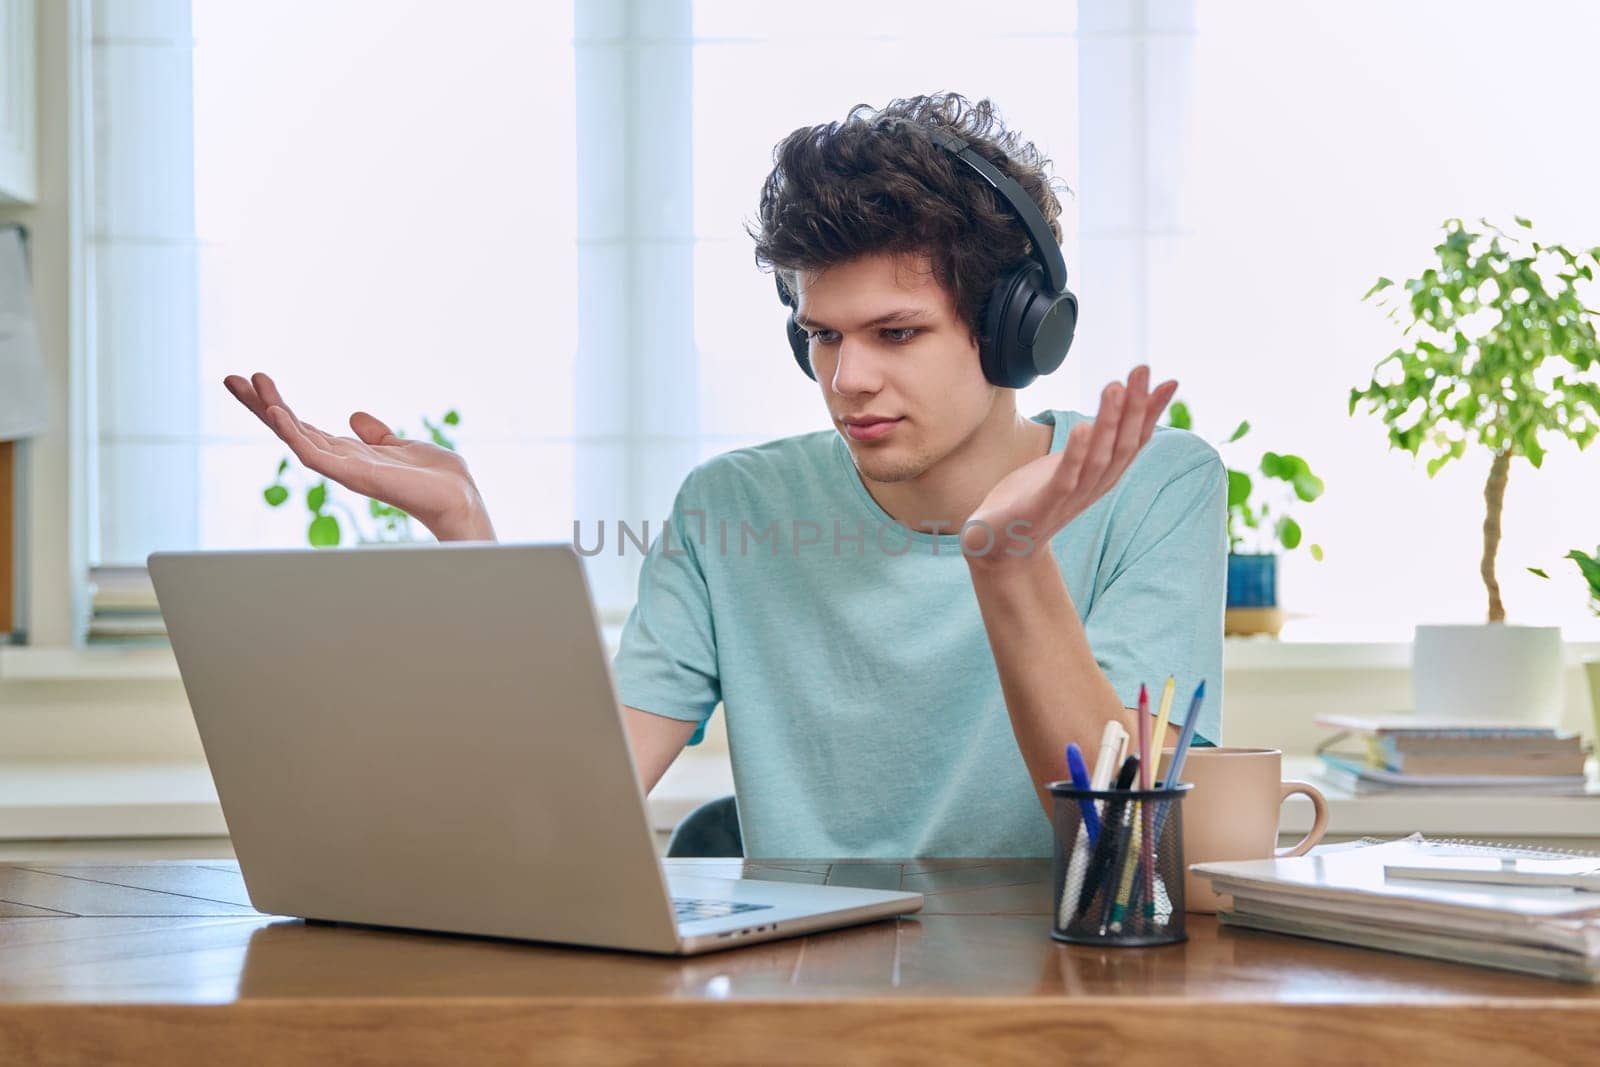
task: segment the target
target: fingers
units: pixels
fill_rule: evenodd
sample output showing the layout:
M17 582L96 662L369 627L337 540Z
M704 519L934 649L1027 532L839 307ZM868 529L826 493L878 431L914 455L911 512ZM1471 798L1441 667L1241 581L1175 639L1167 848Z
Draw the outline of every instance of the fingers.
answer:
M237 399L270 428L278 432L276 425L268 415L269 409L275 406L280 407L287 413L292 423L300 428L318 443L325 444L327 436L315 428L301 422L283 400L271 378L264 373L258 372L248 380L238 375L225 376L224 385ZM279 431L279 435L288 443L288 439Z
M1087 489L1097 486L1111 463L1114 454L1122 416L1125 392L1124 387L1119 383L1111 383L1103 390L1100 404L1088 445L1088 452L1085 463L1080 475L1079 484Z
M234 397L264 423L271 427L271 422L267 417L266 406L260 399L253 385L246 379L238 375L229 375L224 378L224 385Z
M1148 442L1161 415L1175 394L1179 384L1175 379L1163 383L1152 392L1145 418L1145 423L1140 439L1142 444Z
M1143 442L1142 433L1149 401L1148 385L1149 371L1148 366L1140 365L1131 372L1123 394L1123 402L1117 427L1113 451L1096 487L1101 492L1108 491L1130 464Z
M1069 433L1052 479L1056 491L1062 494L1071 494L1080 484L1084 464L1088 455L1090 438L1093 427L1087 423L1078 423Z
M269 376L264 373L259 372L252 376L252 383L259 398L267 408L280 407L287 413L293 424L315 443L325 449L332 448L335 438L311 424L300 419L283 400L275 384Z
M252 375L251 381L255 388L256 393L267 408L277 406L281 407L290 415L291 419L298 421L292 410L283 400L275 384L269 376L262 372L258 372Z
M366 412L359 411L352 414L350 418L350 427L363 442L369 445L398 444L402 442L385 423Z

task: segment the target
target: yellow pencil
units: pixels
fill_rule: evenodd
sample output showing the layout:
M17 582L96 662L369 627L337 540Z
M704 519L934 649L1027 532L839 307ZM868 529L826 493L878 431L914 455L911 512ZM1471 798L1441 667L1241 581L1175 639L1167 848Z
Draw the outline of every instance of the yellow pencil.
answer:
M1175 690L1175 678L1169 675L1165 685L1160 703L1158 716L1153 733L1154 766L1152 768L1152 783L1159 781L1159 772L1164 741Z

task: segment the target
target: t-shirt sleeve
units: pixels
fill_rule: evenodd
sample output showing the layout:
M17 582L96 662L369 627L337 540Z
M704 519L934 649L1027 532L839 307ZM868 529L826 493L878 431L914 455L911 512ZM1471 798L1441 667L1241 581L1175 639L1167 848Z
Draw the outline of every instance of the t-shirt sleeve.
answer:
M1136 707L1140 683L1148 685L1153 708L1169 675L1177 679L1170 722L1180 726L1186 721L1195 688L1203 680L1207 689L1195 730L1195 744L1217 744L1221 741L1222 659L1228 544L1226 524L1227 474L1221 458L1207 445L1210 456L1164 483L1131 533L1085 618L1086 634L1097 661L1126 707Z
M699 744L712 712L721 699L717 652L708 586L699 553L704 534L705 515L692 504L695 473L691 472L676 496L670 522L650 545L641 567L636 601L623 627L612 669L621 703L651 713L699 724L688 744Z

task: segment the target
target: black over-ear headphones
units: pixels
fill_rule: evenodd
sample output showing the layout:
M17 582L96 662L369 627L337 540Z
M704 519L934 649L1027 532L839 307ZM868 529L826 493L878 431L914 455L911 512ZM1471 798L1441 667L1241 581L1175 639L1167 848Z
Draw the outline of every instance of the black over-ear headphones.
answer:
M937 126L922 126L936 142L985 178L1008 202L1028 233L1033 258L1001 273L981 313L980 359L985 378L994 385L1019 389L1062 364L1074 336L1078 310L1077 297L1067 289L1067 269L1058 244L1036 204L1015 180L1003 174L958 135ZM805 331L795 323L792 310L785 325L791 349L802 371L815 380ZM774 272L781 303L793 309L798 305Z

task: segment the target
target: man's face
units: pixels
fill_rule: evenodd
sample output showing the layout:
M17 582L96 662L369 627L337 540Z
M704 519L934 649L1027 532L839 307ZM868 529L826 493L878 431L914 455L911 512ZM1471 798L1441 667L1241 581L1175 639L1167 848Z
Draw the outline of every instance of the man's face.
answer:
M863 476L882 483L918 478L968 439L990 413L997 391L983 376L976 343L959 317L951 294L936 281L926 255L868 255L817 273L800 271L796 320L809 334L811 363L836 429L843 435ZM857 424L862 418L893 420Z

